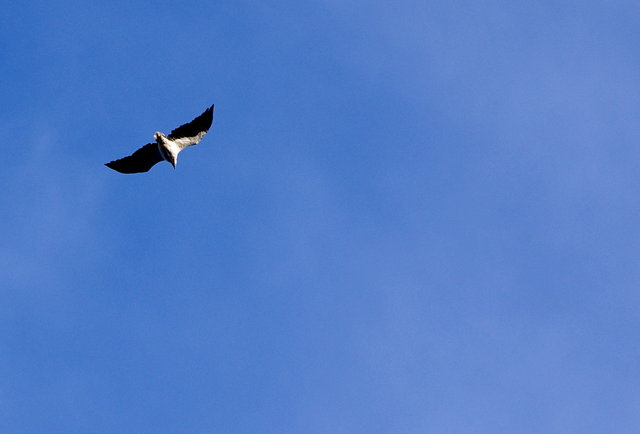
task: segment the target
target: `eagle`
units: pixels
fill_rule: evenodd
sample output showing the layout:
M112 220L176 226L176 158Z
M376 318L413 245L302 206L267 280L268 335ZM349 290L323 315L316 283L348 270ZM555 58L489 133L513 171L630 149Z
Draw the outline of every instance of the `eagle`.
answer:
M178 155L181 151L190 146L195 145L201 141L212 125L214 105L212 105L200 115L191 121L175 129L167 136L160 132L156 132L154 135L155 142L146 144L129 156L104 164L108 167L118 172L128 174L146 172L159 162L166 160L175 168L177 164Z

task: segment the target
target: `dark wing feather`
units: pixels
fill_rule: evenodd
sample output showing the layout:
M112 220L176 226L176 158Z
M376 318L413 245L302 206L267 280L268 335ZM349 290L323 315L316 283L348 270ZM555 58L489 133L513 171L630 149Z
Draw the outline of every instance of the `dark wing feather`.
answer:
M108 167L121 173L127 173L125 174L145 172L149 171L154 165L163 160L163 158L159 152L157 143L149 143L140 148L131 155L105 164Z
M200 141L212 125L214 104L199 116L194 119L190 122L179 127L171 131L171 133L166 137L170 140L176 141L182 149L188 146L196 144Z

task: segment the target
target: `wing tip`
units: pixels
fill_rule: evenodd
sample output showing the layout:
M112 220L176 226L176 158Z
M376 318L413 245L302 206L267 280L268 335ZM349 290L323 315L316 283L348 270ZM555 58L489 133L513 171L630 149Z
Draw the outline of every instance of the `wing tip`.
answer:
M109 162L104 164L104 165L109 168L117 172L122 173L126 173L121 170L121 169L117 167L117 161L113 161Z
M200 117L201 120L202 118L205 122L204 128L205 134L209 130L213 122L213 113L215 104L213 104L208 108L204 112Z
M125 174L138 173L138 172L130 170L132 169L127 167L122 165L123 164L118 164L120 160L116 160L103 164L107 167L119 173Z

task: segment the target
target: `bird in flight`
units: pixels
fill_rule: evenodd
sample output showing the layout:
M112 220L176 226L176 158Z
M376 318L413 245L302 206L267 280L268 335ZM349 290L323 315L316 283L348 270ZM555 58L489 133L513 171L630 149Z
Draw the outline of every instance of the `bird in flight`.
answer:
M156 132L154 135L155 142L146 144L131 155L105 164L108 167L121 173L129 174L133 173L148 172L156 163L166 160L175 168L177 164L177 159L179 152L188 147L199 143L212 125L214 104L190 122L175 129L167 136L160 132Z

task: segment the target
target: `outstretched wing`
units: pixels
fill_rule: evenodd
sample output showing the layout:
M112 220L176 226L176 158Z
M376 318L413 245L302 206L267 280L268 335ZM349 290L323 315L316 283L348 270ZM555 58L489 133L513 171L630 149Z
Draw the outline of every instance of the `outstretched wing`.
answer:
M168 139L173 141L178 145L181 150L189 146L194 145L200 142L211 126L213 119L214 104L203 113L190 122L175 129L167 136Z
M145 172L149 171L154 165L163 160L163 158L158 149L157 143L149 143L140 148L131 155L105 164L108 167L121 173L127 173L125 174Z

